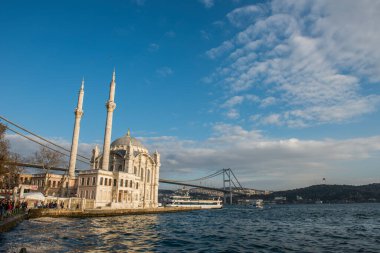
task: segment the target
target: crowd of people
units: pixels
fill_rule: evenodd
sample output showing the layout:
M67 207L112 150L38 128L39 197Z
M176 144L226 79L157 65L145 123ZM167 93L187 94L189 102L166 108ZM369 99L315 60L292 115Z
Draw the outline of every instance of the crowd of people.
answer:
M7 199L3 199L1 200L0 201L0 220L2 220L7 217L27 211L28 205L26 201L19 202L21 201L15 201L17 202Z
M62 202L60 202L59 205L57 201L42 203L40 201L36 201L34 204L34 207L37 208L51 208L49 209L59 208L63 209L64 207L64 203Z

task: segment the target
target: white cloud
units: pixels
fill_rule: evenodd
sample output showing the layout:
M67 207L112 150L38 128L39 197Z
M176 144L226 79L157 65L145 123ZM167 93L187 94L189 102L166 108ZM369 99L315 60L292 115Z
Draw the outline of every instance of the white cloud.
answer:
M209 58L214 59L219 56L230 50L232 50L234 46L230 41L224 41L219 47L211 49L206 52L206 54Z
M228 108L233 107L240 104L244 101L244 97L242 96L233 96L233 97L227 100L222 106L223 107Z
M258 16L262 16L263 14L263 8L257 5L250 5L244 7L238 8L227 14L227 19L228 17L229 22L238 27L244 26L255 21L257 17Z
M159 45L155 43L151 43L148 48L149 51L152 52L158 51L160 47Z
M260 121L264 124L283 125L282 124L281 119L281 115L277 114L272 114L265 117Z
M233 168L235 173L244 186L265 189L277 190L305 186L312 184L319 183L321 178L326 177L330 183L345 183L362 184L374 182L380 177L378 167L380 155L380 136L339 140L328 139L324 140L302 140L293 138L283 139L272 139L264 137L261 131L244 129L240 126L219 123L213 125L213 135L204 141L188 140L182 140L173 136L143 137L139 138L152 152L156 149L160 152L162 165L160 174L160 178L175 179L191 179L196 178L200 175L205 175L223 168ZM39 149L37 145L17 135L7 134L6 139L10 141L11 149L27 157ZM88 157L95 144L91 143L80 143L78 153ZM50 139L63 147L70 148L70 141L59 138ZM88 168L88 165L77 163L82 168ZM217 185L222 185L220 181Z
M221 81L229 86L230 92L244 96L244 92L252 93L256 90L261 90L267 93L267 97L262 99L261 108L265 108L271 105L268 115L262 117L264 123L282 124L294 127L304 127L310 125L341 122L376 111L380 101L380 94L366 94L365 89L373 82L380 81L380 35L377 31L377 27L380 22L380 4L372 1L346 1L343 7L335 1L300 1L296 4L292 1L272 1L267 7L254 5L247 6L236 9L227 14L227 19L234 25L241 28L231 39L222 42L220 46L210 49L205 53L212 59L221 58L221 64L210 77L215 82ZM252 21L246 18L252 13Z
M165 66L163 67L162 67L156 70L156 72L159 76L164 77L166 77L173 74L174 73L172 69L169 67Z
M363 183L361 184L374 182L380 177L380 171L376 169L379 162L380 152L380 136L342 140L327 139L323 140L302 140L293 138L285 139L270 139L263 137L260 131L243 129L239 126L224 124L217 124L213 126L214 132L213 136L204 141L183 140L173 137L160 139L144 138L143 142L153 149L157 148L162 156L162 167L161 172L163 178L175 178L188 179L197 178L197 175L205 175L223 168L233 168L239 179L243 182L244 186L265 189L286 189L320 183L323 177L327 177L330 183ZM360 160L360 167L355 164ZM350 175L356 175L354 180Z
M262 107L267 107L275 104L276 102L276 98L272 97L267 97L263 99L262 98L260 105Z
M199 2L201 2L206 8L210 8L214 6L214 0L199 0Z
M176 37L176 33L173 31L169 31L165 33L165 36L169 38L175 38Z
M240 112L239 114L238 110L234 109L229 109L226 113L227 118L232 119L238 119L240 116Z

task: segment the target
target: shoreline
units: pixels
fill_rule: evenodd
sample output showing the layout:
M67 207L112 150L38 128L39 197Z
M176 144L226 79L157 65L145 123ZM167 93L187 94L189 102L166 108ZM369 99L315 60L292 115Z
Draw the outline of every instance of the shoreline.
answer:
M106 217L128 215L142 215L146 214L169 213L180 212L202 210L207 210L205 209L190 207L160 207L158 208L134 209L92 209L78 210L56 209L30 209L28 214L28 218L31 219L43 217L65 217L76 218L99 217Z
M137 209L91 209L79 210L57 209L29 209L28 213L16 215L0 222L0 234L8 231L15 227L25 219L32 219L44 217L50 217L57 218L61 217L74 218L106 217L120 216L127 215L138 215L151 214L170 213L181 212L202 210L206 210L206 209L190 207L161 207L157 208Z

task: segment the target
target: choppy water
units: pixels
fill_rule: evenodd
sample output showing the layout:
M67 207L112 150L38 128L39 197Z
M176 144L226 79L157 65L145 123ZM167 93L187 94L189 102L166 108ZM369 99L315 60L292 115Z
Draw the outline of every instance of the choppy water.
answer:
M232 207L227 207L221 210L208 210L178 213L100 218L73 219L63 218L42 218L25 221L10 232L0 235L0 252L18 252L21 247L27 248L28 252L335 252L380 252L380 204L349 204L347 205L279 205L267 206L262 210L251 207L236 206Z

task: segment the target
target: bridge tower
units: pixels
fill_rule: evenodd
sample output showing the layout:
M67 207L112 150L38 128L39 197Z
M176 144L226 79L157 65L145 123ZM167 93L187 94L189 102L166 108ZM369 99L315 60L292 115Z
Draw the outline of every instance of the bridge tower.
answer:
M226 183L228 183L228 187L230 200L229 202L232 206L232 189L231 180L232 182L231 173L231 169L229 168L227 169L223 169L223 190L226 191ZM226 192L224 192L224 204L226 204L227 196Z

